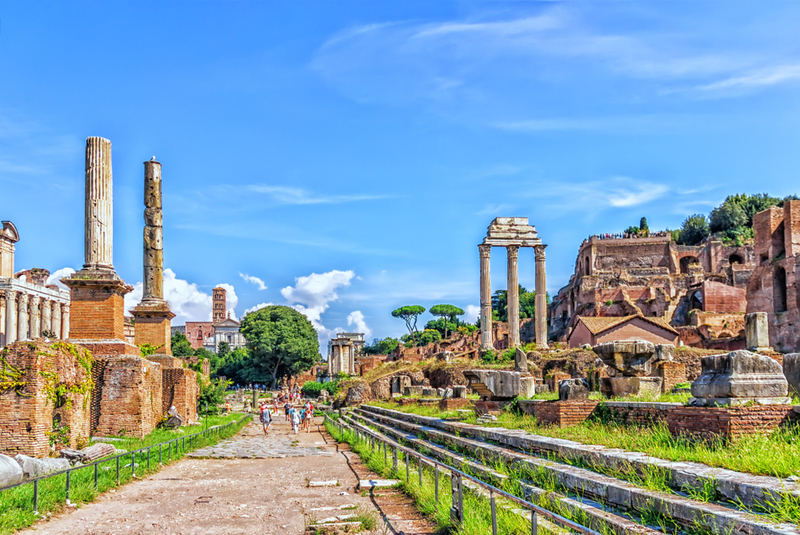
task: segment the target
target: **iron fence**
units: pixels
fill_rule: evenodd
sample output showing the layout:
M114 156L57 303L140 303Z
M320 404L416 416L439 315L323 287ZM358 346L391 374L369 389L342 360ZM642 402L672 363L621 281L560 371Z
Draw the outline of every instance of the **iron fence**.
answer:
M162 463L166 449L166 458L171 461L173 456L173 446L176 455L187 452L186 443L188 438L190 451L196 448L199 437L220 436L221 432L233 426L239 425L248 419L252 419L252 415L247 415L237 420L221 425L213 426L199 432L131 451L98 460L91 463L50 473L1 488L0 492L27 485L33 485L33 496L32 503L34 514L38 514L39 492L39 482L48 479L66 474L66 503L70 504L71 477L72 473L82 470L93 468L94 488L98 490L99 470L100 465L114 461L116 469L116 485L120 485L120 470L130 467L132 479L136 475L137 455L141 463L146 461L147 469L151 467L151 458L154 450L158 448L158 462ZM121 460L130 456L130 464L121 464Z
M489 493L491 513L492 533L497 535L496 497L499 496L530 510L531 528L532 535L538 535L538 515L569 529L585 535L601 535L600 533L498 488L475 477L402 445L364 425L356 423L350 424L332 418L326 413L325 418L338 428L341 434L345 428L356 434L357 438L370 444L372 451L379 450L383 444L384 462L388 463L387 446L392 449L392 471L397 472L399 451L405 454L406 482L410 481L410 466L409 459L416 459L418 467L418 482L422 487L422 467L423 463L432 467L434 472L434 488L435 506L438 510L439 494L439 471L450 472L452 504L450 512L451 521L457 524L464 523L463 491L465 478Z

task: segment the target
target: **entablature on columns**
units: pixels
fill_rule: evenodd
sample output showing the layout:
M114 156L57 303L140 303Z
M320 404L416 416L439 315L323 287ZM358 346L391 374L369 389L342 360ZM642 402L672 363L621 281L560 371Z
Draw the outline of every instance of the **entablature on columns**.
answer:
M59 288L50 288L13 278L0 278L0 291L5 297L5 291L9 290L32 297L37 297L44 300L53 301L64 304L69 304L70 300L70 292Z
M481 245L493 247L535 247L543 245L534 226L530 225L528 218L518 217L512 217L510 218L502 217L494 219L487 229L487 234Z

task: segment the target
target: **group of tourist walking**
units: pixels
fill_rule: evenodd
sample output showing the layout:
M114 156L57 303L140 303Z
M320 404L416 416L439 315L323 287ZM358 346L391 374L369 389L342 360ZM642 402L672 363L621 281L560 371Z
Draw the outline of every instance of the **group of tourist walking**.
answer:
M308 401L299 409L292 404L291 398L288 395L283 406L286 419L292 426L295 436L301 426L306 433L310 433L311 424L313 419L314 407L312 403ZM264 433L267 434L274 418L277 416L279 409L279 398L274 398L272 407L266 401L262 401L259 408L260 414L260 421L263 425Z

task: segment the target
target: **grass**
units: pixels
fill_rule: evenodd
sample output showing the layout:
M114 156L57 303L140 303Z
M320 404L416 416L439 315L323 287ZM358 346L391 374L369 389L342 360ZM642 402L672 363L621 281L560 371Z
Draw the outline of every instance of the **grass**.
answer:
M43 518L59 512L66 507L66 474L41 480L39 484L38 505L38 515L34 514L32 507L33 497L33 484L27 484L0 492L0 535L9 534L29 526ZM98 467L98 484L96 490L94 484L94 470L92 466L72 471L70 482L70 502L77 505L93 501L102 493L132 480L131 462L132 455L120 457L120 472L118 484L116 472L116 460L101 462ZM186 452L215 443L236 434L249 420L245 419L241 423L221 431L219 436L212 434L207 437L198 436L196 445L187 442L185 451L180 442L177 451L174 443L170 449L170 455L164 447L160 465L157 448L151 451L149 467L146 453L136 454L136 478L156 472L162 467L182 458ZM143 439L128 438L121 442L114 442L114 446L121 449L136 450L202 431L207 426L217 425L233 422L242 417L239 413L224 416L210 417L202 424L184 427L182 433L158 429Z
M562 428L551 426L540 426L534 417L504 411L498 417L498 421L486 425L524 430L534 434L576 441L581 443L598 445L645 453L651 456L674 461L690 461L747 473L783 478L800 475L800 426L795 425L779 429L770 435L756 434L748 435L733 442L721 440L696 440L686 437L672 437L665 422L646 426L622 425L617 423L588 420L580 424ZM441 413L436 406L423 407L411 405L402 407L392 403L370 402L374 405L427 416L443 418L454 416L455 413ZM465 422L476 424L474 412Z

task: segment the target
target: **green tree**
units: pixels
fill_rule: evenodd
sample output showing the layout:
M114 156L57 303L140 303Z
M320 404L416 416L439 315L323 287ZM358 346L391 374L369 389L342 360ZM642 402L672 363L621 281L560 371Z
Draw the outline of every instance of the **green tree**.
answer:
M457 327L457 317L465 314L464 309L448 304L438 304L430 308L429 312L433 315L450 321L451 322L455 321ZM447 338L447 322L445 322L445 328L444 337Z
M442 336L440 332L436 330L429 329L425 329L419 336L419 340L418 345L422 346L430 343L434 343L441 340Z
M646 217L642 217L640 220L639 228L641 232L645 235L649 235L649 229Z
M701 214L696 214L686 218L681 227L678 243L686 245L696 245L702 242L709 234L709 227L708 222L705 216Z
M294 309L284 306L268 306L245 316L242 320L240 330L246 339L249 357L243 361L243 369L242 378L248 381L266 381L271 379L273 389L279 378L304 372L320 361L318 336L310 321L303 315Z
M391 313L394 318L402 318L405 322L410 335L413 340L414 335L417 331L417 321L419 316L424 313L426 309L424 307L417 305L408 305L396 309Z
M194 355L194 351L190 343L185 335L179 331L175 331L172 336L171 341L171 347L172 355L176 357L185 357Z
M527 318L533 318L535 315L535 303L536 291L530 292L525 288L520 285L519 290L520 319ZM497 290L492 297L493 317L494 320L504 322L508 321L507 316L507 290ZM545 297L549 303L549 295Z
M454 322L450 321L445 318L440 318L428 321L425 326L425 329L429 329L436 330L442 334L443 338L446 337L446 333L454 333L458 331L459 325Z
M217 356L220 358L224 358L224 357L231 352L230 345L225 341L220 341L218 345L217 352Z
M709 219L709 229L710 233L733 231L746 226L748 221L748 218L743 207L737 203L730 203L726 202L712 210Z
M364 347L363 350L364 354L373 355L388 355L395 351L399 345L399 340L394 338L386 338L382 340L376 339L373 340L372 344Z
M219 414L220 409L220 405L224 402L227 388L232 384L231 381L227 381L222 379L217 379L216 381L212 381L201 387L201 392L198 401L199 413L203 415L214 415Z

